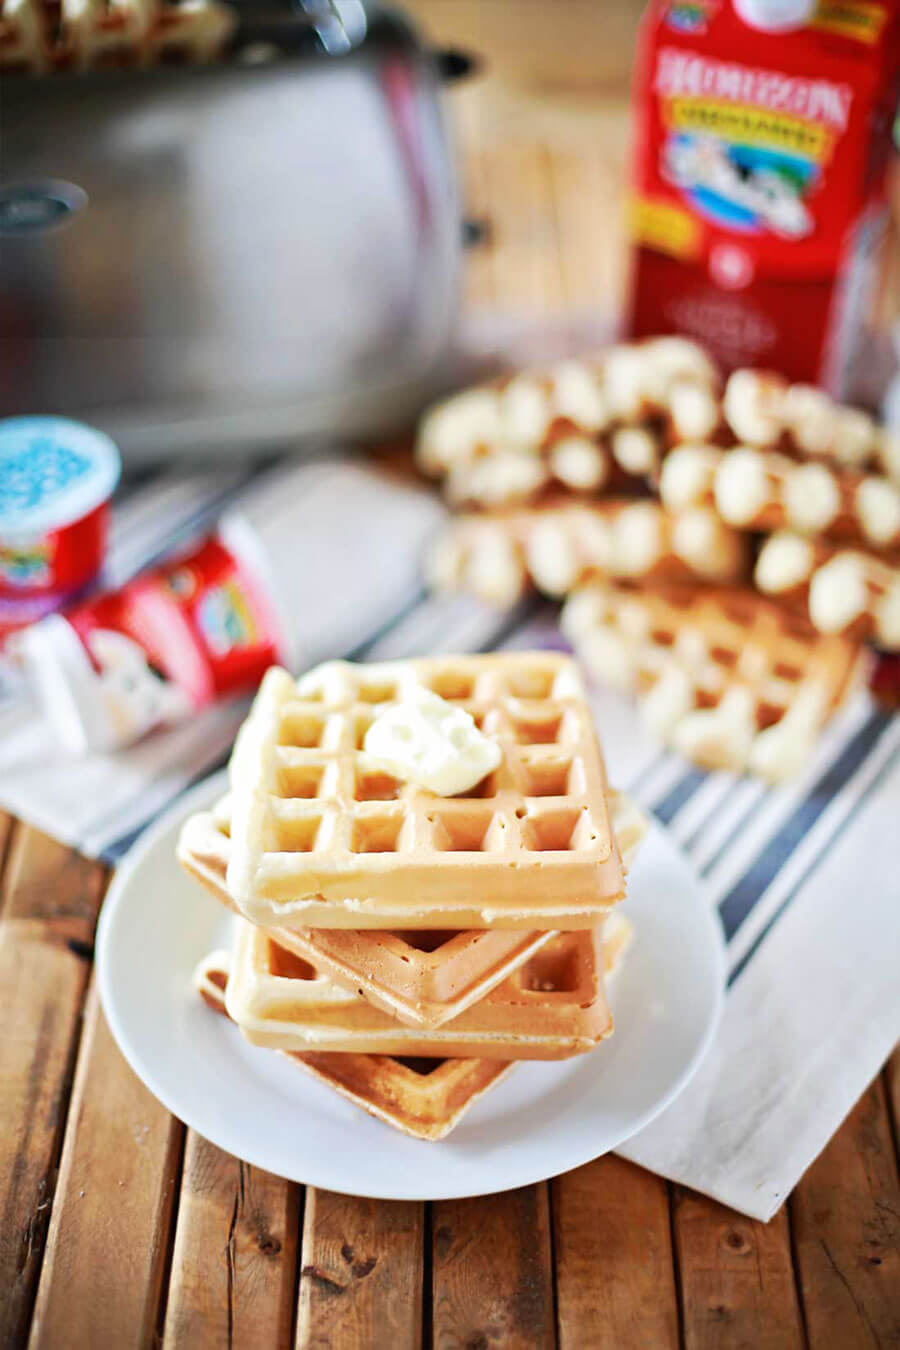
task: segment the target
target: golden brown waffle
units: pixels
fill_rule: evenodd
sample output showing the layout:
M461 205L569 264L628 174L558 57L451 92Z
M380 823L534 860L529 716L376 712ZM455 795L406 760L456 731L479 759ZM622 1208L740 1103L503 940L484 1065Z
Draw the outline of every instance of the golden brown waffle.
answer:
M394 932L323 929L295 931L269 930L275 942L309 961L345 988L362 991L370 1002L411 1025L435 1028L474 1004L540 948L553 933L494 930L443 932L432 930ZM182 836L178 853L183 866L229 908L233 908L225 887L230 806L226 798L211 812L192 817ZM612 790L609 795L611 821L623 862L628 868L647 829L646 818L629 798ZM608 950L618 911L608 918L604 936Z
M814 463L801 464L781 454L741 445L728 450L707 446L678 446L665 457L658 487L664 505L676 512L699 506L713 506L724 521L737 529L770 532L783 529L871 548L894 548L900 546L900 486L887 478Z
M846 692L859 661L859 646L843 638L821 636L805 621L748 590L722 588L690 592L685 588L657 593L630 590L611 584L593 583L574 592L563 612L563 627L584 663L598 677L638 693L646 724L665 741L704 767L738 771L749 769L775 781L790 777L802 766L827 718Z
M227 1012L252 1044L290 1051L519 1059L561 1059L589 1051L612 1032L612 1020L605 1000L602 929L557 935L477 1003L438 1028L409 1027L373 1005L362 994L339 987L311 963L279 947L266 932L241 920L226 998Z
M870 416L858 409L837 404L822 390L810 385L790 384L785 378L770 372L755 370L738 370L731 375L726 386L723 402L723 415L732 440L766 450L777 450L800 459L820 459L862 472L886 474L900 483L900 436L877 425Z
M662 449L672 435L673 409L679 408L679 434L708 435L718 420L717 375L706 355L694 344L680 338L662 338L636 344L614 346L596 356L564 361L551 368L527 371L465 391L437 406L423 419L415 452L423 472L445 479L445 492L451 503L494 506L532 499L550 486L580 492L614 491L641 484L657 468Z
M288 950L315 965L339 987L361 993L374 1006L409 1026L432 1029L451 1021L480 1000L532 956L554 936L553 931L521 933L505 930L390 932L317 929L305 933L271 932L271 936Z
M289 1058L313 1076L373 1116L415 1138L434 1141L446 1137L475 1102L510 1071L512 1064L501 1060L473 1059L428 1059L336 1053L290 1054ZM195 973L195 983L205 1002L216 1011L226 1016L224 992L227 984L231 954L217 951L203 961Z
M591 928L624 893L624 876L607 811L605 770L577 668L568 657L542 652L424 659L365 666L331 662L295 682L282 670L272 669L265 678L232 754L231 848L226 881L229 894L246 918L265 927L418 928ZM499 768L467 794L445 799L371 769L359 747L377 711L420 684L468 710L503 754Z
M846 549L783 532L767 539L761 547L754 574L755 583L762 592L777 596L806 615L817 630L826 633L840 633L859 641L871 639L886 651L900 651L900 555L877 556L870 553Z
M749 575L748 539L724 524L713 510L702 506L676 515L652 501L609 499L591 504L559 500L536 507L453 517L432 546L427 571L434 589L468 589L489 603L509 604L518 598L530 582L545 594L560 598L594 574L645 581L695 582L699 579L727 582L741 581Z

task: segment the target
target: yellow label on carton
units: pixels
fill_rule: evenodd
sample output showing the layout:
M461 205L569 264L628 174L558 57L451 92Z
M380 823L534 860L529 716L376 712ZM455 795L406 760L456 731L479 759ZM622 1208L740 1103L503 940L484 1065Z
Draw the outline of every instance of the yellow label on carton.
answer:
M628 203L628 230L634 241L678 258L691 259L699 256L701 248L701 231L698 221L686 210L663 200L632 196Z

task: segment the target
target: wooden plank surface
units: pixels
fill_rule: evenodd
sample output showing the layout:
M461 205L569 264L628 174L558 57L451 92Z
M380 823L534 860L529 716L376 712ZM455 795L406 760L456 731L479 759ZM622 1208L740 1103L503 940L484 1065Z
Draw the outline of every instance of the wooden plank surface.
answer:
M677 1186L673 1188L672 1211L685 1350L716 1350L720 1347L745 1347L759 1350L803 1350L804 1335L792 1261L790 1232L787 1213L784 1209L767 1225L754 1222L703 1196Z
M829 1350L833 1347L885 1348L900 1346L900 1190L895 1149L887 1109L884 1081L878 1077L795 1189L790 1202L799 1277L811 1350Z
M488 1350L488 1346L516 1350L554 1344L553 1276L548 1185L543 1183L496 1195L462 1200L435 1202L432 1207L432 1343L436 1350Z
M0 878L2 878L4 872L8 848L11 838L14 822L12 817L7 813L0 810Z
M53 1200L56 1169L80 1028L80 1016L88 980L94 928L104 879L102 870L32 828L19 827L11 843L6 867L0 933L0 1024L3 1028L3 1052L0 1058L0 1240L0 1344L21 1344L30 1318Z
M900 1165L900 1048L897 1048L889 1060L885 1068L884 1077L887 1106L889 1111L898 1163Z
M627 95L638 20L645 7L645 0L567 0L550 4L543 0L407 0L406 7L432 41L460 46L484 60L486 75L493 79L519 83L543 95Z
M651 1346L656 1350L677 1350L680 1341L667 1183L621 1159L609 1155L555 1179L552 1184L554 1241L560 1350L580 1350L588 1345L599 1350L617 1350L626 1346Z
M163 1342L165 1347L229 1346L234 1348L264 1346L269 1350L285 1350L291 1343L299 1245L300 1187L233 1158L191 1131L186 1143Z
M172 1208L177 1189L183 1129L132 1072L115 1044L99 1004L95 987L89 997L48 1242L35 1310L31 1346L75 1350L114 1345L119 1350L150 1345L154 1338L168 1261Z
M424 1204L376 1201L307 1188L305 1205L296 1342L297 1350L329 1350L339 1346L366 1347L375 1350L418 1350L422 1340L424 1247Z

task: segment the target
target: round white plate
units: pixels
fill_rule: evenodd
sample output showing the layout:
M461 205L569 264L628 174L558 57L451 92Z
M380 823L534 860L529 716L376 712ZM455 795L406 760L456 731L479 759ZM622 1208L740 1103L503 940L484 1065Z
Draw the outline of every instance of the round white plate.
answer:
M221 779L206 783L143 836L118 869L103 907L98 931L97 966L101 1000L116 1040L136 1073L171 1112L222 1149L275 1174L334 1191L379 1198L434 1199L484 1194L521 1186L568 1170L613 1149L652 1120L685 1087L712 1040L722 1001L724 953L719 924L690 865L660 826L652 827L629 878L627 912L635 924L636 938L609 992L617 1030L595 1053L562 1062L521 1063L474 1107L447 1139L436 1143L413 1140L364 1113L272 1051L249 1045L232 1024L208 1010L191 987L193 966L211 949L229 945L234 919L177 865L173 850L184 816L211 803L222 791Z

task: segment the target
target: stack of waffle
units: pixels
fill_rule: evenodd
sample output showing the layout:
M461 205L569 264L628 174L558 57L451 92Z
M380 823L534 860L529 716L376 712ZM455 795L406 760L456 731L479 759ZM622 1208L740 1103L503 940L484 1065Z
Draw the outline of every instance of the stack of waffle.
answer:
M52 71L135 67L162 64L199 64L217 60L236 26L236 11L218 0L0 0L0 71L40 75Z
M464 588L493 603L510 604L531 587L566 602L562 626L585 663L596 676L636 692L647 722L665 740L705 767L755 771L774 781L799 771L825 722L851 688L866 641L888 652L900 652L900 440L857 409L839 406L821 391L757 371L738 371L723 383L703 350L682 338L659 338L537 371L528 371L458 394L427 414L420 429L416 455L423 472L440 479L455 514L428 558L429 581L437 589Z
M608 788L598 742L574 663L553 652L449 657L359 666L332 662L295 681L279 668L268 672L231 756L231 794L211 812L195 815L185 823L178 849L182 865L240 918L233 952L214 952L197 968L196 985L208 1004L232 1018L252 1043L284 1051L305 1069L371 1113L419 1138L440 1139L516 1059L553 1060L592 1051L613 1029L604 987L630 940L630 925L616 910L625 890L624 869L644 833L644 819L628 800ZM467 791L447 798L385 772L362 749L366 732L378 716L415 696L422 686L468 714L499 753L499 765Z

